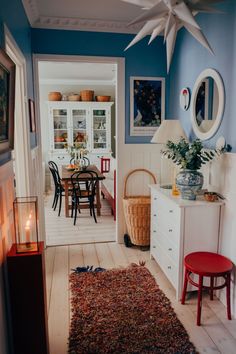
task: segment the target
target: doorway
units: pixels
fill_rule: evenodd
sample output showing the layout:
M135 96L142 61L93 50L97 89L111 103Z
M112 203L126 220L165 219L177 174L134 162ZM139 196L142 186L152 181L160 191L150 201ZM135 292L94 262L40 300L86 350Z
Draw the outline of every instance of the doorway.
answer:
M16 101L14 116L14 149L12 152L15 180L16 196L26 196L30 195L30 174L29 172L30 168L29 164L30 160L30 148L28 119L24 119L28 114L25 103L25 97L27 97L26 90L26 65L24 56L6 26L4 26L6 52L15 64L16 69L15 86L15 103ZM19 130L22 134L18 134Z
M112 97L114 101L113 114L116 118L118 110L120 110L117 84L118 66L124 60L119 58L84 57L52 56L38 55L34 57L36 90L38 107L40 117L42 150L43 159L46 167L49 159L50 141L50 130L47 125L49 119L47 103L48 92L59 91L66 95L70 93L77 93L83 87L84 89L93 88L96 94L107 94ZM64 208L59 218L56 211L51 210L51 199L46 193L46 205L45 209L46 213L46 228L48 222L50 233L55 236L45 242L47 245L70 244L79 243L117 241L117 223L115 224L105 200L103 206L107 219L99 225L93 223L93 219L84 216L84 218L78 218L77 224L77 228L74 227L71 218L64 218ZM117 119L113 119L113 123L111 136L112 150L112 158L117 158L118 146L117 142L119 133L117 129ZM50 176L49 171L45 173L45 191L47 191L50 181ZM92 76L92 72L98 73L99 81ZM113 69L113 77L108 75ZM111 90L110 92L106 90L110 84ZM86 79L86 67L89 73ZM80 77L74 74L80 72ZM69 70L66 77L66 69ZM100 76L103 70L103 78ZM51 73L48 77L46 73Z

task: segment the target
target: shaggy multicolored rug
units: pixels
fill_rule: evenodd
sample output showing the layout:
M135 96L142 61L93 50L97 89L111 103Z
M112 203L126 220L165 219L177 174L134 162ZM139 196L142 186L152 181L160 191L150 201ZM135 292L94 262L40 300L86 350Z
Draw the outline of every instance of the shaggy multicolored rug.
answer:
M194 346L189 340L187 333L171 306L170 302L159 288L149 270L143 266L133 265L124 269L114 269L105 271L74 273L70 274L70 280L72 292L72 316L69 340L69 353L74 354L124 354L131 353L140 354L161 353L165 354L172 353L196 353Z

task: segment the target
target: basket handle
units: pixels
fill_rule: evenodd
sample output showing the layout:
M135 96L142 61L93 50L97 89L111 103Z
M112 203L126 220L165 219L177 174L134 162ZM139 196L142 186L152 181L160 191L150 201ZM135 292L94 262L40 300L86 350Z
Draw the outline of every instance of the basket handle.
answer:
M127 187L127 182L129 177L133 174L137 172L145 172L149 174L153 179L153 180L156 185L156 178L153 173L146 169L140 168L142 169L135 169L131 171L126 175L124 183L124 198L127 197L126 191Z

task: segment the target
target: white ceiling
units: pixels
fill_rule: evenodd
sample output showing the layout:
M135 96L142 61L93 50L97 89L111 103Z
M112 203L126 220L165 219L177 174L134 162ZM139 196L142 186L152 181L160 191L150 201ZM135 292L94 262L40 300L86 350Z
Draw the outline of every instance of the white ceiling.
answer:
M68 29L94 31L110 32L127 33L136 33L140 28L140 24L136 25L128 26L127 25L133 18L141 14L142 11L140 7L118 0L35 0L22 0L27 16L32 27L40 28Z
M79 85L77 84L110 85L115 85L116 79L116 64L99 63L71 62L55 62L43 61L39 63L39 72L40 84L72 84Z

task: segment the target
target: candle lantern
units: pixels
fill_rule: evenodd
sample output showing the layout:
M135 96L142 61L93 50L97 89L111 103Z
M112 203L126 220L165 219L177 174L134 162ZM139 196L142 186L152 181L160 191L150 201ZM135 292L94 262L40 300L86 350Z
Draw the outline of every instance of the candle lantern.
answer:
M32 252L36 252L39 250L38 233L38 220L37 201L37 197L17 197L13 203L14 217L14 221L16 240L16 253Z

